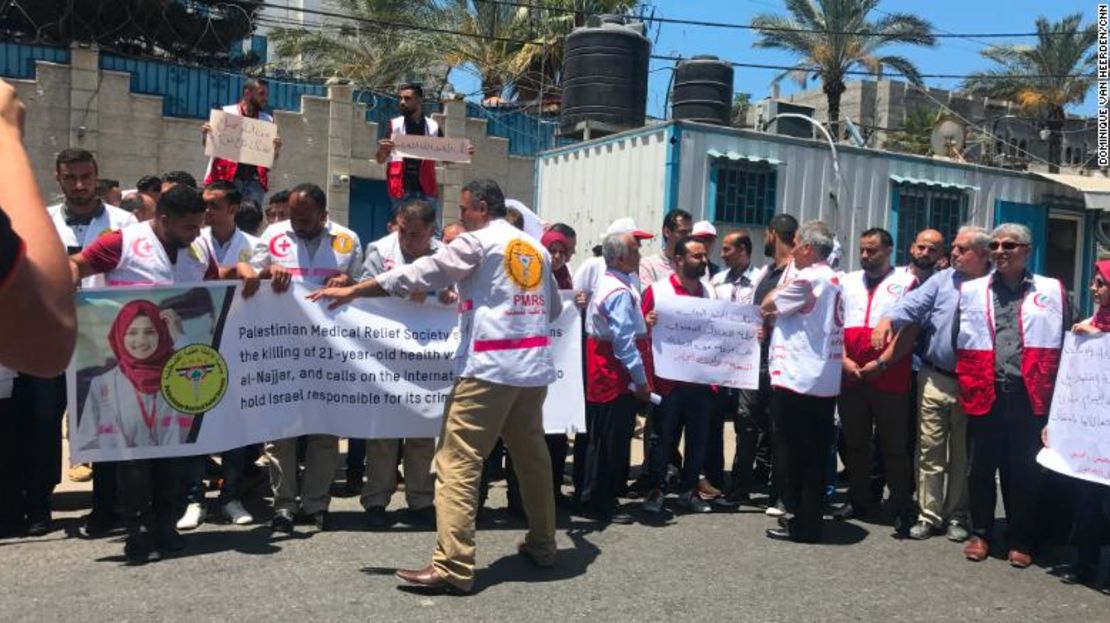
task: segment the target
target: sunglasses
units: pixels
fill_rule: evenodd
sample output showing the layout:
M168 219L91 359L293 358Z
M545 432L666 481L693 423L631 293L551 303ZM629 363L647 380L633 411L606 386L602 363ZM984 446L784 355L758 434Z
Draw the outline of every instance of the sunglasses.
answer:
M996 251L1000 248L1005 251L1012 251L1020 247L1029 246L1028 244L1009 241L993 241L988 244L988 248L992 251Z

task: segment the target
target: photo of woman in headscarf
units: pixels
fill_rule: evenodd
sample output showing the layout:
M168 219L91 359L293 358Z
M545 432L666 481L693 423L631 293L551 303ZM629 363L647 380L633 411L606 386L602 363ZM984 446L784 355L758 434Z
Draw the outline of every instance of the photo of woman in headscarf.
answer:
M116 361L115 366L92 379L78 425L81 449L131 448L174 445L185 442L193 422L193 416L177 412L166 402L160 391L162 368L174 352L174 338L160 307L147 300L135 300L123 305L108 331L107 341Z

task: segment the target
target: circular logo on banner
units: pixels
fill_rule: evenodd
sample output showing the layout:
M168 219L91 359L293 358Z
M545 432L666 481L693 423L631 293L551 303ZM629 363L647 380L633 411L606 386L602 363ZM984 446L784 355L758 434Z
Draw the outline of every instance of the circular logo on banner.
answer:
M541 284L543 269L541 253L528 243L521 239L515 239L506 244L504 259L506 273L517 286L525 290L534 290Z
M354 241L352 237L344 233L339 233L332 239L332 247L335 252L341 254L347 254L351 252L354 246Z
M161 393L171 407L182 413L191 414L204 413L217 405L225 395L228 384L228 370L224 358L212 347L202 344L192 344L178 351L167 361L162 370L161 381Z
M275 257L283 258L287 256L293 245L286 234L282 233L272 239L269 244L269 252Z

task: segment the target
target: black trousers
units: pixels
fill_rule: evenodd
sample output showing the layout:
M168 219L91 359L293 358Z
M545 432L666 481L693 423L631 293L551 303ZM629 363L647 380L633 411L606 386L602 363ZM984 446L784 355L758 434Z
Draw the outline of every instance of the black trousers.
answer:
M732 467L733 489L749 493L756 487L770 484L769 494L771 502L779 499L777 475L772 467L774 461L772 427L772 421L770 411L771 398L770 377L766 370L761 370L758 390L737 390L735 424L736 436L736 451Z
M152 532L160 529L173 528L184 510L182 487L187 470L187 461L193 457L125 461L117 463L117 473L128 531L135 532L141 526Z
M793 538L799 541L817 541L821 539L827 459L833 433L836 398L807 396L782 389L773 389L771 399L771 409L775 439L776 469L780 474L777 479L781 487L780 492L787 511L793 516L789 521L789 529Z
M632 436L634 431L636 414L639 406L638 402L631 394L622 394L612 401L604 403L587 403L586 410L590 413L592 425L585 462L585 471L580 499L586 510L599 515L610 515L616 506L619 494L625 489Z
M1042 446L1041 432L1047 418L1033 415L1026 389L1018 383L1004 387L997 384L995 401L989 414L968 417L970 475L968 486L972 533L986 540L990 540L994 526L996 503L996 473L1000 474L1001 487L1007 522L1006 539L1008 548L1030 553L1036 544L1038 504L1042 482L1042 469L1036 462L1036 456Z
M61 474L62 421L66 403L66 385L64 375L48 378L21 375L14 380L11 399L0 400L0 522L13 525L49 519L53 489L60 482Z
M572 479L574 491L573 498L580 502L585 482L587 457L591 434L594 428L593 413L586 402L585 417L585 430L576 432L573 445L572 472Z

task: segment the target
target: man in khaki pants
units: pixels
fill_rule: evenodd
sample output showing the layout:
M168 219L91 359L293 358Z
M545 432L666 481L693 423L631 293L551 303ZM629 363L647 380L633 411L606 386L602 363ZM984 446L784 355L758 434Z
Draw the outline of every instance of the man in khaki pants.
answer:
M923 330L927 338L925 362L918 376L919 436L917 463L919 514L908 535L913 539L922 540L943 532L950 541L961 542L968 538L967 440L967 418L957 398L956 357L953 342L953 324L959 301L961 283L986 275L989 265L989 233L983 228L969 226L960 229L952 245L952 267L937 273L904 297L886 313L873 332L874 347L887 346L879 361L892 361L912 351L919 330ZM908 331L901 331L893 341L889 340L892 331L910 327Z
M455 355L457 379L446 406L443 427L435 459L437 543L431 564L419 570L398 570L397 577L430 592L469 593L473 587L475 559L475 521L482 464L500 436L512 456L530 529L518 546L518 551L538 566L549 567L555 563L555 511L550 462L544 439L542 409L548 385L556 380L549 335L550 325L561 312L561 299L551 271L551 258L540 242L505 221L506 209L502 192L493 180L476 180L466 185L461 193L460 218L467 231L441 251L353 286L319 290L310 299L333 299L332 309L361 296L410 296L412 292L438 291L455 282L458 287L461 341Z

